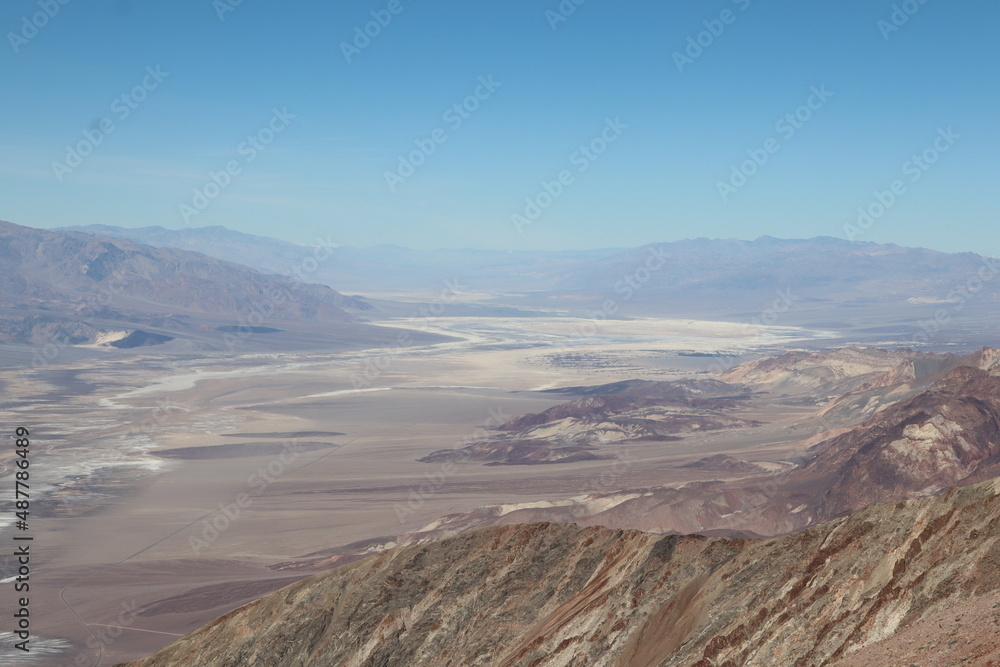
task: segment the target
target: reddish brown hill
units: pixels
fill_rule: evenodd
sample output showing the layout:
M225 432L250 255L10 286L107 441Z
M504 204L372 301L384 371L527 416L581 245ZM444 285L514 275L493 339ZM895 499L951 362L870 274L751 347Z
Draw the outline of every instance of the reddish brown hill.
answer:
M822 519L855 509L868 503L934 493L950 485L980 481L1000 475L1000 378L973 367L959 367L926 390L878 413L863 425L827 442L818 455L794 476L822 478L822 498L815 506L816 518Z

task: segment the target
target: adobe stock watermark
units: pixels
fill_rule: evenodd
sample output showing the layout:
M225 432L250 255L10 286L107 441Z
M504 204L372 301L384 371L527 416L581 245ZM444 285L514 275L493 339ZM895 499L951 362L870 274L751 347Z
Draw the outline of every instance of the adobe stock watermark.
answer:
M888 41L892 34L899 31L929 0L904 0L903 2L892 5L892 11L887 19L881 19L877 21L876 25L883 37L884 41Z
M763 333L761 327L773 326L777 323L781 315L789 312L795 304L795 299L789 288L775 290L776 297L769 306L763 309L759 315L752 318L744 324L742 336L747 338L760 337Z
M616 314L652 279L653 275L665 266L670 256L662 247L654 246L649 249L649 254L638 266L624 274L611 288L622 298L608 298L603 301L599 310L589 312L585 322L576 326L574 332L570 335L571 343L554 350L553 354L560 354L578 347L584 340L597 334L598 330L597 324L606 321Z
M121 482L119 471L113 464L101 467L68 481L57 482L56 486L60 491L57 497L48 499L48 502L56 502L61 509L71 506L82 496L94 495L107 497L109 491L108 486L114 486ZM186 409L169 403L169 399L162 399L159 403L140 419L131 423L125 433L118 437L123 441L136 439L137 437L148 436L163 426L178 413L188 413Z
M138 84L128 91L114 98L108 107L113 115L102 118L94 124L93 128L82 130L83 138L74 145L66 145L64 161L53 161L51 166L58 181L63 182L64 178L82 164L85 158L92 154L96 148L102 144L107 136L113 133L117 128L116 122L124 121L148 98L149 94L156 90L171 73L162 71L159 65L145 67L146 74Z
M566 22L576 11L578 7L584 4L587 0L561 0L555 10L550 9L545 11L544 16L553 31L557 30L559 24Z
M361 54L383 30L391 24L394 17L400 14L405 9L400 0L389 0L384 9L370 11L372 19L363 25L355 25L352 42L342 41L339 46L346 61L349 65L355 56Z
M718 17L714 19L706 19L702 23L705 29L688 37L686 46L683 52L675 51L672 55L674 63L680 73L683 73L685 68L693 63L705 53L725 31L727 26L732 25L736 20L739 14L728 8L721 11ZM751 0L732 0L740 12L745 11L751 6Z
M354 389L368 388L391 367L394 360L413 345L412 331L426 332L432 319L444 315L447 305L454 302L459 294L469 286L458 283L458 278L444 281L444 286L437 297L429 304L421 305L414 316L421 318L424 322L418 327L409 326L397 334L396 345L380 349L367 355L362 363L362 371L351 375L351 384Z
M448 129L439 127L431 131L428 136L414 141L415 149L407 153L401 153L398 157L398 164L394 171L384 171L384 178L391 193L416 172L437 149L439 145L444 144L449 138L448 132L455 132L503 84L494 80L493 74L478 77L478 83L473 92L461 101L450 106L442 115L442 121L447 124Z
M284 475L288 469L303 453L301 446L294 442L289 442L276 457L247 477L246 485L250 490L237 494L231 503L219 503L218 508L200 522L201 533L188 535L188 545L196 556L209 547L242 515L243 511L252 505L253 497L259 495Z
M760 147L748 149L746 153L748 158L741 163L731 165L731 171L728 181L717 181L716 188L723 202L727 202L731 196L737 193L783 146L778 137L769 137ZM823 85L810 87L810 93L805 102L794 110L784 115L775 122L774 129L780 136L781 140L788 141L812 119L815 113L822 109L834 95Z
M102 309L110 306L117 295L124 291L125 287L136 278L133 274L127 273L120 266L111 274L110 279L95 293L88 294L85 300L74 304L73 309L80 320L76 322L68 322L67 326L75 325L99 329L94 321ZM48 334L41 345L36 345L32 351L32 367L36 369L44 367L58 359L64 349L74 344L74 340L65 333L65 329L56 329Z
M297 262L289 268L288 273L278 276L287 279L287 284L282 288L275 287L265 294L265 298L252 303L248 314L240 317L233 330L224 333L223 340L229 354L234 354L238 347L244 344L257 332L257 328L272 317L279 303L294 301L293 291L308 282L308 278L320 268L332 255L337 245L328 234L326 239L317 236L317 245L313 247L312 255Z
M242 5L244 0L213 0L212 5L220 22L224 22L226 18L227 14L234 12L238 7Z
M74 325L85 326L92 326L90 319L68 323L65 327L61 327L49 332L42 341L33 347L31 365L36 370L55 362L66 348L84 341L75 336L71 336L67 331Z
M179 212L185 223L189 223L192 217L199 215L232 184L234 178L242 173L244 166L253 162L276 138L280 134L285 131L296 116L288 112L286 108L273 108L271 117L260 130L249 136L236 147L236 152L243 160L230 159L223 168L217 172L210 171L207 182L202 186L194 188L191 203L180 203Z
M967 303L973 299L985 288L986 284L996 279L1000 272L1000 261L996 258L981 257L982 266L974 273L966 277L964 281L957 284L948 294L946 298L947 303L951 304L950 308L941 307L936 310L932 319L916 321L920 331L914 333L911 338L911 343L927 344L940 332L943 327L949 324L954 316L963 310Z
M519 234L523 233L524 227L534 224L553 203L564 194L567 188L574 184L576 177L572 169L562 169L551 182L544 179L540 182L541 189L533 196L525 198L525 205L520 213L515 212L510 217L515 230ZM628 125L621 122L620 117L606 118L604 126L599 133L586 143L579 146L569 157L570 164L577 173L583 173L602 155L606 152L609 146L618 140Z
M580 494L599 493L607 493L617 490L618 480L630 470L633 464L637 459L633 458L629 449L624 448L615 450L614 458L615 460L610 469L588 479L580 488Z
M615 462L611 464L610 469L588 478L580 488L577 495L609 494L621 489L620 479L630 471L637 459L633 458L627 448L615 450L614 456ZM592 515L591 510L585 502L579 503L574 502L571 506L570 512L572 519L580 519Z
M123 633L127 629L132 626L139 613L139 608L134 599L130 602L121 602L121 609L113 623L103 624L88 622L86 625L90 635L86 641L86 645L89 649L99 651L99 659L92 659L81 651L71 663L67 663L64 667L89 667L98 665L104 653Z
M452 447L455 455L442 463L437 472L424 474L428 481L416 487L411 487L405 503L395 503L394 510L400 525L404 524L412 514L422 508L427 499L438 493L450 477L456 474L459 470L458 464L468 459L471 453L467 446L474 443L492 439L492 435L487 429L499 426L508 421L509 417L503 414L502 408L492 409L488 409L488 416L483 425L473 431L471 437L458 440Z
M58 15L62 8L69 4L71 0L36 0L39 10L29 15L22 16L20 30L16 32L11 31L6 35L15 55L44 29L53 18Z
M939 128L935 139L926 148L903 163L900 169L906 180L901 178L893 180L886 190L877 190L873 192L873 201L866 205L858 207L855 223L845 223L843 229L845 237L852 241L860 237L888 212L909 190L907 183L917 183L943 155L950 150L961 137L949 126L945 128Z
M762 327L775 326L783 314L788 313L796 304L796 300L790 288L775 290L775 299L762 309L759 315L752 317L743 323L741 336L745 339L750 340L758 339L765 335L766 330ZM716 357L706 369L706 373L721 374L730 370L742 362L737 361L728 365Z
M641 265L623 276L621 280L617 281L613 287L614 294L622 295L622 301L626 302L630 301L636 292L649 282L653 275L664 267L670 255L664 252L661 247L651 247L649 255ZM611 315L616 313L618 309L617 303L610 300L606 300L603 309L606 315ZM613 310L609 308L609 304L615 304Z

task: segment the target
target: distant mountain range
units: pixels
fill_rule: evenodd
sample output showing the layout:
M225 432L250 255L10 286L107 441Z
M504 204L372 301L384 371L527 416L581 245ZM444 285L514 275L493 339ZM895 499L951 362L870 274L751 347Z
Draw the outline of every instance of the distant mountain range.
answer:
M1000 298L1000 262L971 253L950 254L931 250L822 237L805 240L785 240L764 236L752 241L702 238L623 249L554 252L534 251L446 250L419 251L388 245L366 248L340 246L312 273L312 279L339 289L373 296L410 293L438 294L448 279L457 280L471 294L493 294L493 302L524 306L598 311L611 300L612 315L698 316L704 315L789 324L824 322L846 328L882 328L884 333L917 332L916 319L933 319L940 308L946 309L946 325L974 326L970 313L996 313ZM264 271L287 273L316 249L217 227L175 230L152 227L133 229L105 226L69 228L126 238L158 247L194 248L222 259L244 262Z
M415 290L438 293L446 280L457 278L470 284L470 289L523 290L531 291L552 288L554 275L562 267L568 272L586 262L616 255L617 250L550 252L514 252L466 249L422 251L387 244L368 248L341 246L333 248L332 256L314 271L315 280L346 290L364 293L381 292L397 293ZM231 230L218 226L170 230L160 227L127 228L104 225L87 225L63 229L124 238L154 246L194 249L222 259L244 263L264 271L286 274L292 268L314 254L315 248Z
M231 230L221 226L212 226L191 229L171 230L157 226L130 228L107 225L94 224L85 226L72 226L59 228L63 231L73 231L126 239L157 248L174 248L202 253L215 258L246 265L266 272L287 275L292 274L303 261L314 255L314 248L295 244L267 237L253 235Z
M230 322L283 321L353 322L355 318L347 309L365 310L371 307L364 302L345 296L324 285L305 283L187 250L152 247L125 239L80 232L40 230L0 221L0 269L5 277L0 286L0 342L38 343L54 337L74 343L92 343L104 333L98 320L114 328L115 321L128 330L141 323L154 327L191 327L191 317L228 318ZM156 339L143 337L143 345Z
M372 318L408 312L398 299L430 301L447 292L451 297L441 314L469 314L464 302L475 301L480 314L511 315L507 307L599 317L653 317L717 319L809 328L835 332L855 344L963 344L973 348L989 343L1000 311L1000 262L971 253L949 253L825 237L788 241L764 236L753 241L696 239L633 248L568 251L413 250L389 245L366 248L336 246L327 238L314 248L216 227L176 230L153 227L131 229L100 225L44 231L3 223L4 266L12 277L0 292L3 303L24 308L79 307L125 275L129 281L123 289L114 288L116 307L149 313L193 311L227 316L242 312L271 287L298 284L296 300L276 306L274 318L349 321L352 311ZM0 340L27 340L32 326L0 325ZM95 331L80 330L74 337L95 337ZM365 295L368 299L344 296L342 291Z

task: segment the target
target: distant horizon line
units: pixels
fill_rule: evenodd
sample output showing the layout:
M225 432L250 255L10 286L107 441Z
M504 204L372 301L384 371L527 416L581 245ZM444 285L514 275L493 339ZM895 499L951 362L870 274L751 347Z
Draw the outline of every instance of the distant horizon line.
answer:
M792 238L761 234L755 238L687 237L670 240L652 241L636 245L595 247L580 249L513 249L465 247L439 247L422 249L386 242L365 246L346 244L329 244L328 247L347 248L366 250L381 248L391 248L416 252L459 251L489 252L506 254L523 253L560 253L616 251L644 248L659 244L674 244L699 241L708 242L732 242L753 244L765 241L773 241L789 243L800 242L832 241L844 245L893 247L914 250L924 250L951 255L956 255L965 253L988 257L972 250L950 251L922 246L911 246L893 242L885 242L854 240L828 235ZM100 233L89 229L100 228L130 231L159 230L170 233L193 232L208 230L218 230L287 244L304 248L310 248L315 246L281 238L248 232L220 225L207 225L200 227L171 228L160 225L148 225L129 227L99 223L84 225L69 225L49 227L34 227L34 229L53 231L73 231L85 233ZM24 227L32 227L8 221L3 222Z

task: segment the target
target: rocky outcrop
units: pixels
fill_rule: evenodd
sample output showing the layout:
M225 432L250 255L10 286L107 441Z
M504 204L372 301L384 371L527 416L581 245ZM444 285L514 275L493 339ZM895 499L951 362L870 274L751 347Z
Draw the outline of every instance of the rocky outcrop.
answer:
M748 385L777 394L791 394L836 395L888 386L947 371L961 364L961 358L954 355L938 355L906 349L890 350L875 348L842 348L823 352L797 351L751 361L736 367L718 376L721 381Z
M559 445L544 439L530 439L511 438L476 442L457 449L437 450L417 460L426 463L476 461L482 462L486 465L529 465L563 463L610 458L610 456L598 454L595 447L589 446Z
M453 449L437 450L418 460L422 462L462 461L482 461L489 465L522 465L544 463L561 463L614 457L608 446L642 440L676 440L679 434L758 426L759 421L727 415L750 397L744 388L713 380L698 379L667 382L635 380L588 387L569 387L552 393L575 395L580 397L540 412L521 415L497 427L498 434L494 437Z
M820 519L850 511L871 502L935 493L948 486L984 480L1000 474L1000 378L970 366L961 366L924 391L881 411L861 426L826 442L819 453L797 475L803 477L816 476L822 479L822 496L815 506L816 517Z
M123 349L128 349L163 344L172 340L172 337L160 334L151 333L140 330L135 330L121 338L107 343L112 347Z
M726 455L719 454L703 458L696 461L678 467L685 469L715 471L734 474L744 474L759 473L764 471L763 467Z

